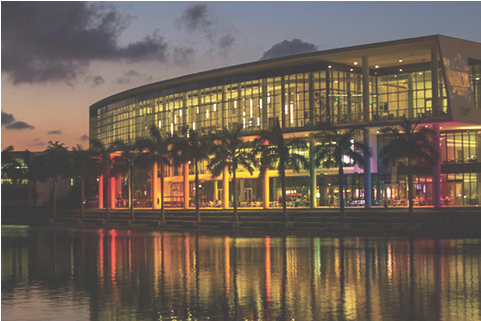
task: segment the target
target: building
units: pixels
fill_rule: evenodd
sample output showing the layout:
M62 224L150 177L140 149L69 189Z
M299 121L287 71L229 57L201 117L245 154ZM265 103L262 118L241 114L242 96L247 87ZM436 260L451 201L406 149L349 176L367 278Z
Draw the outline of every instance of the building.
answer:
M199 130L205 133L242 123L245 139L252 139L261 130L268 129L277 118L288 137L304 137L311 147L316 143L311 137L320 122L328 122L341 128L354 124L364 124L370 132L365 138L375 153L364 170L356 167L347 168L345 198L348 206L363 206L366 193L367 207L387 201L394 205L403 204L407 196L407 179L402 166L394 168L384 166L377 157L387 138L378 132L381 127L400 124L403 117L414 119L429 117L425 126L431 126L436 132L435 141L439 140L440 164L432 170L417 171L415 177L416 205L440 205L441 200L448 205L479 205L481 196L481 43L437 35L329 50L251 63L194 74L138 87L106 98L90 106L90 137L99 139L106 145L117 139L124 140L147 136L149 125L156 124L162 131L174 134L184 128ZM336 169L312 168L297 173L288 172L287 187L289 206L325 206L339 195ZM240 178L238 194L241 206L277 207L281 188L275 171L270 171L265 181L240 170L236 176ZM183 195L193 195L193 168L170 168L166 178L165 205L189 207L189 201ZM201 167L201 193L207 204L216 200L226 206L225 198L233 199L227 175L213 179L203 163ZM147 206L159 207L159 178L145 169L137 179L136 198ZM110 179L112 192L109 198L111 205L116 206L116 199L125 194L121 177ZM104 190L105 180L101 179L99 187ZM268 193L262 193L266 185Z

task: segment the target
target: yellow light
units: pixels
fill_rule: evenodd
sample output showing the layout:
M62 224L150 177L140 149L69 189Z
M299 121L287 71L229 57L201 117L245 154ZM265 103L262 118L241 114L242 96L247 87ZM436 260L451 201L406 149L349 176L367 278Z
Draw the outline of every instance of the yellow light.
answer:
M404 71L402 70L404 69L399 69L400 72Z
M195 130L195 122L193 122L193 130Z
M216 112L216 103L214 103L214 112Z
M209 116L209 110L206 110L206 117L208 120Z
M375 68L379 68L379 65L375 65Z
M404 62L403 61L400 57L399 62L400 63Z
M329 65L328 68L331 68L331 65Z
M357 65L358 63L359 62L354 62L354 65Z
M262 105L262 99L263 98L259 99L260 108L261 110L263 106Z
M351 73L353 70L354 69L350 69Z

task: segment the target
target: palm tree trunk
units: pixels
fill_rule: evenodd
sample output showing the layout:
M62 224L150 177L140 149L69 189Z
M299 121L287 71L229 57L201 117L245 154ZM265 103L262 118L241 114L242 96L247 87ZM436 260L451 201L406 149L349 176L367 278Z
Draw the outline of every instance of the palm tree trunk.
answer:
M57 177L54 177L53 180L53 217L54 221L56 220L57 212L56 214L57 206L56 202L57 198Z
M239 221L237 207L237 188L236 175L236 171L234 168L233 173L233 180L234 198L234 222L236 222L237 223Z
M286 188L286 179L284 167L282 165L282 167L280 170L281 177L282 195L282 199L283 213L285 222L288 222L289 220L289 219L287 211Z
M110 189L110 184L109 180L110 176L110 165L107 165L106 177L107 185L107 197L105 201L106 207L106 218L108 221L110 217L110 213L109 209L110 205L109 203ZM103 198L103 195L102 196Z
M161 217L160 215L161 222L165 222L164 202L164 168L162 163L160 164L161 176Z
M84 200L84 177L82 174L81 179L81 217L82 219L85 218Z
M200 215L199 204L199 178L198 167L198 163L199 162L195 161L195 187L196 195L195 193L196 217L196 221L199 222L201 221Z
M414 218L413 213L413 180L412 165L412 161L409 157L408 159L408 193L409 211L409 215L411 222L412 222Z
M346 218L344 206L344 177L343 164L341 159L339 167L339 193L340 211L340 215L341 223L345 223L346 222Z
M130 217L133 221L135 219L134 214L133 194L134 188L134 184L133 177L134 171L132 167L129 172L129 184L130 198L131 196L130 202L131 206L130 207Z
M29 186L28 199L28 205L29 215L31 215L32 205L32 181L33 180L29 179L28 188Z

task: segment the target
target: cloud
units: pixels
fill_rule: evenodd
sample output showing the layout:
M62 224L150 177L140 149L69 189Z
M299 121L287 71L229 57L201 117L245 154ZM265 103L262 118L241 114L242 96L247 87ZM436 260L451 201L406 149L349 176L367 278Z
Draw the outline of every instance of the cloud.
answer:
M265 52L260 60L272 59L274 58L305 53L310 52L317 51L318 47L316 45L306 42L301 41L303 40L297 39L292 39L291 41L285 40L272 46L270 49Z
M16 119L13 116L13 114L9 114L5 112L2 109L1 114L1 126L10 124Z
M131 82L133 78L137 78L141 76L142 75L138 72L134 70L130 70L126 72L123 72L123 75L116 78L113 82L115 84L121 84L121 85L130 83Z
M1 113L1 126L5 126L3 127L7 129L17 130L30 129L34 129L34 126L33 126L22 121L16 121L15 117L11 114L7 113L2 110Z
M61 130L59 129L57 130L50 130L46 133L49 135L54 135L61 134Z
M188 65L192 62L194 53L194 49L190 47L175 47L173 51L173 56L175 64L180 65Z
M85 134L83 135L79 138L81 141L89 141L89 136Z
M39 147L40 146L44 146L47 144L44 142L40 140L42 139L38 138L36 139L34 139L33 142L33 146Z
M21 121L18 121L14 122L5 126L6 129L19 130L30 129L34 129L34 126L31 125L26 123L26 122Z
M98 75L88 75L85 79L86 82L90 82L93 88L94 87L99 86L106 82L105 81L105 80L102 76Z
M2 72L8 74L13 84L31 83L64 82L70 84L75 83L80 76L86 74L91 62L95 60L100 61L123 60L133 62L146 60L153 61L165 61L167 56L168 44L158 33L146 36L140 41L132 42L125 46L119 45L119 39L133 17L119 13L112 5L103 3L71 2L2 2ZM101 82L100 78L95 78L93 82Z
M176 27L181 30L184 30L193 35L201 35L213 46L217 48L221 54L226 56L236 41L237 30L234 25L225 23L216 12L205 4L193 4L186 9L180 17L175 20Z

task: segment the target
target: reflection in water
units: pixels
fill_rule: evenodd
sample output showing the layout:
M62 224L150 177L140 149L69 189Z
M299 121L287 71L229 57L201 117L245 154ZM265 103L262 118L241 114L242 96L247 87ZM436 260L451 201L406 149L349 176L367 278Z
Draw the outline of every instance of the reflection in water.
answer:
M140 232L120 230L73 230L2 228L2 320L36 320L41 319L68 320L172 320L262 320L478 320L481 315L480 291L481 251L480 240L466 239L363 238L245 237L215 236L198 233Z

